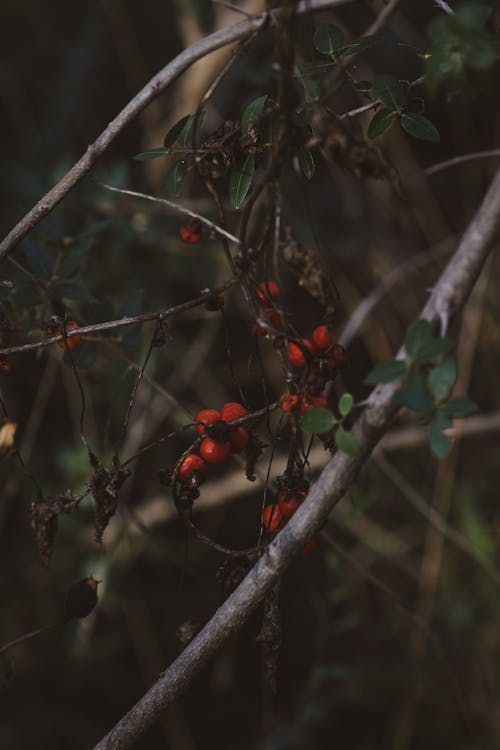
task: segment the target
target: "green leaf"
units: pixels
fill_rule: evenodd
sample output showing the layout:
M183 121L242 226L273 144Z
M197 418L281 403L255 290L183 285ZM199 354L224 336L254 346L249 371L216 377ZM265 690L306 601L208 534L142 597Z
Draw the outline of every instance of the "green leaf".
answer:
M343 418L348 415L352 409L354 401L352 394L345 392L341 397L338 403L339 412Z
M460 22L460 24L472 30L479 30L483 28L491 15L492 11L492 7L483 4L475 3L468 3L458 8L456 12L456 21Z
M428 376L428 383L431 393L437 401L442 401L448 397L455 382L457 377L457 366L454 357L448 357L437 364L430 372Z
M419 354L423 346L429 343L433 338L433 332L430 323L424 319L419 319L410 326L405 337L404 344L407 354L413 358Z
M357 38L340 46L337 50L337 54L342 55L348 55L358 53L358 54L376 45L380 41L380 37L376 35L369 35Z
M242 133L247 133L252 123L254 123L258 121L262 115L269 95L263 95L253 100L246 106L241 119L241 127Z
M164 141L164 153L168 153L173 145L176 143L188 121L194 116L188 115L180 119L177 123L172 126L165 136Z
M163 156L168 153L166 149L162 147L161 147L139 153L133 156L133 160L142 161L154 159Z
M446 414L439 410L427 427L427 432L431 448L436 457L440 459L444 458L448 453L452 444L452 439L443 434L443 430L448 429L452 426L452 422Z
M418 353L414 358L414 362L427 362L439 356L448 352L453 348L455 344L454 340L447 337L433 339L422 346Z
M189 115L185 118L185 122L177 138L177 143L182 146L186 148L191 147L191 137L196 118L198 120L197 124L197 128L199 128L203 121L205 113L200 111L197 115Z
M313 43L316 50L323 54L328 55L334 54L343 43L344 39L344 34L340 29L330 24L325 23L319 25L316 30L313 39Z
M386 107L392 111L400 111L406 102L408 94L410 89L408 81L398 79L392 75L387 75L383 74L375 77L373 88L373 92L377 99Z
M451 417L465 417L470 415L479 411L479 406L474 402L468 399L462 398L457 398L444 403L441 407L441 410Z
M398 379L406 372L407 366L406 362L402 360L391 360L377 364L365 378L363 382L369 385L375 385L383 383L388 383Z
M312 154L308 149L300 148L298 152L298 159L300 168L303 175L309 180L313 177L315 170L315 163L314 158Z
M432 410L433 406L433 400L429 391L425 377L423 373L418 369L414 368L410 370L409 375L404 385L400 390L396 392L393 398L393 403L401 405L418 412L428 412Z
M190 163L189 159L180 159L174 166L167 175L166 188L169 194L174 197L178 197L180 193L183 181L189 169Z
M440 138L439 132L430 120L421 114L408 112L401 116L401 126L408 134L418 139L433 142L438 142Z
M323 62L307 62L297 66L294 72L294 77L299 78L310 76L318 75L332 69L337 64L333 61L325 61Z
M367 135L371 140L388 130L393 124L397 116L396 112L386 108L382 108L376 112L369 124Z
M344 429L340 424L335 433L335 440L338 448L342 451L354 457L359 456L359 446L353 434Z
M230 174L229 191L230 199L235 209L239 209L241 206L250 188L254 174L255 164L254 155L248 154L235 168Z
M337 421L334 414L330 410L323 408L311 408L306 412L301 421L301 428L308 433L321 435L330 431Z

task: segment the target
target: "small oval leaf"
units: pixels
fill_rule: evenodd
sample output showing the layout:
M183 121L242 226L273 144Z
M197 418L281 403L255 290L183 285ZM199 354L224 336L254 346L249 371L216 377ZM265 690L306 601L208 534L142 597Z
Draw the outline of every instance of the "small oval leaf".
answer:
M428 376L428 383L431 393L437 401L442 401L448 397L455 382L457 377L457 366L454 357L448 357L437 364L430 372Z
M298 152L298 158L300 169L303 175L309 180L313 177L315 170L315 163L314 158L312 154L308 149L300 148Z
M338 448L342 451L354 457L359 456L359 446L353 434L344 429L340 424L335 434L335 440Z
M393 124L397 116L397 112L384 108L376 112L376 113L370 122L368 129L367 134L370 139L373 139L388 130Z
M440 138L439 132L430 120L421 114L408 112L401 116L401 126L408 134L418 139L433 142L438 142Z
M344 417L348 415L352 409L354 402L352 394L348 393L344 393L341 397L338 404L339 411L342 417Z
M148 151L139 153L133 156L133 160L142 161L154 159L163 156L168 152L164 147L160 147Z
M314 34L313 43L316 50L325 55L332 55L342 46L344 39L344 34L340 29L330 24L325 23L318 26Z
M244 110L241 120L241 127L242 133L247 133L251 124L259 120L263 113L268 97L266 94L251 101Z
M250 188L254 174L255 164L254 156L249 153L232 172L230 177L229 192L231 202L235 209L239 209L241 206Z
M407 366L404 360L391 360L389 361L380 363L374 367L371 371L365 378L363 382L369 385L376 385L391 382L401 377L406 371Z
M330 431L337 421L334 414L330 410L323 408L310 408L301 420L301 426L304 431L313 434L321 435Z
M169 194L174 197L178 197L179 196L183 181L189 169L189 159L180 159L168 173L166 184L166 188Z

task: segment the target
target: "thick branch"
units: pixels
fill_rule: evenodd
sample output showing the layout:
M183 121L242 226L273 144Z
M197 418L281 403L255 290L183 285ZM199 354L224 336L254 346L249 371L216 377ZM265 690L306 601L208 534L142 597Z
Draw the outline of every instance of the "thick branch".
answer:
M158 681L93 750L116 750L129 747L158 717L168 704L178 697L232 633L242 625L287 568L293 557L321 525L352 483L372 450L388 426L396 409L391 400L398 387L398 382L375 388L368 401L368 405L353 429L360 447L360 456L353 458L340 451L331 459L309 493L307 502L303 503L293 517L268 548L241 584L217 611L213 617ZM444 330L450 318L456 315L467 299L497 234L500 221L500 170L493 181L480 208L466 231L453 257L443 272L422 312L422 316L434 322L440 321Z
M268 19L268 13L260 13L232 26L219 30L197 42L182 52L153 77L145 87L141 90L111 122L75 165L68 172L17 224L9 233L0 244L0 259L6 255L79 183L122 130L156 97L160 94L180 75L195 62L222 47L243 39L263 27ZM297 13L304 14L319 11L349 3L354 0L305 0L298 5Z

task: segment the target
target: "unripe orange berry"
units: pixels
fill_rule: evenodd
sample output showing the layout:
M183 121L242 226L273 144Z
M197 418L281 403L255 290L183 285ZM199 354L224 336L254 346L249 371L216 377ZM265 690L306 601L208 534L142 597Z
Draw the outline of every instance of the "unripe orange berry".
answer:
M280 400L280 406L283 412L288 413L293 411L299 408L302 398L302 397L296 394L284 394Z
M82 337L78 334L74 336L69 337L57 342L57 345L62 349L74 349L79 345ZM71 321L65 324L65 328L59 328L54 331L55 335L63 335L64 330L68 332L79 328L78 323Z
M224 443L216 441L210 438L205 438L200 445L200 454L208 463L221 464L227 460L231 451L231 447L229 442L224 442Z

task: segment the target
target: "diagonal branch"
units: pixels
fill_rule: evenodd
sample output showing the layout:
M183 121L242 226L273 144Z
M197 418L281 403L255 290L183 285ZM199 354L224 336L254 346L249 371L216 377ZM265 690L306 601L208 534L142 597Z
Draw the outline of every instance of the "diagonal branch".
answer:
M293 557L322 524L353 482L373 449L389 425L396 409L391 400L399 385L397 382L375 388L368 400L366 408L353 428L360 450L358 457L352 457L340 451L331 459L309 493L307 502L303 503L293 517L264 552L259 560L240 585L223 604L201 631L154 685L100 742L95 746L94 750L118 750L129 747L187 687L221 646L249 617L287 568ZM439 278L427 303L422 311L422 316L436 324L440 323L443 332L465 303L485 261L498 232L500 221L500 169L496 175L480 207L463 236L453 257Z
M18 223L0 243L0 259L7 255L38 223L56 207L59 203L83 178L123 129L177 78L196 61L201 59L218 49L243 39L264 27L269 19L268 13L260 13L231 26L221 29L202 39L183 51L154 76L148 83L109 124L96 140L87 149L85 153L80 159L67 173ZM315 12L347 4L354 0L305 0L297 6L297 13L304 14Z

